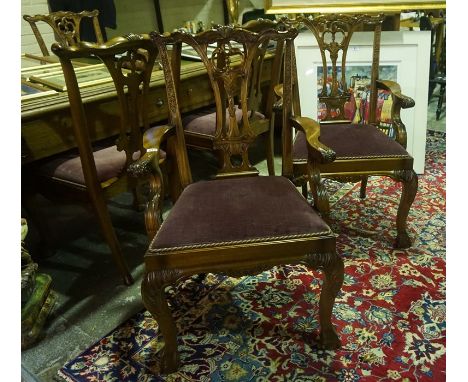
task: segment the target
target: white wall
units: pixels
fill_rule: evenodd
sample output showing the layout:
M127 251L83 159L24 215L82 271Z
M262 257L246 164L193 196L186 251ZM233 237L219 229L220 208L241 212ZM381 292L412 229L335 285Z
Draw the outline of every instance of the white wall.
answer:
M206 28L210 26L212 22L219 24L224 24L223 3L224 0L192 0L188 2L187 0L161 0L160 5L164 29L166 31L170 31L184 26L184 22L189 20L202 21Z
M149 33L149 32L157 29L157 20L153 0L114 0L115 8L116 6L117 30L106 28L107 37L110 39L116 36L121 36L130 33Z

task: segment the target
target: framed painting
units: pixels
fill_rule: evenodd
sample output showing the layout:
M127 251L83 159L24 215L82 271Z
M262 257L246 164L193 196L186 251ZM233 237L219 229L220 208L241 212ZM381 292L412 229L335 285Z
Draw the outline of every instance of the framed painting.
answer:
M265 0L265 7L266 13L277 13L281 14L292 13L397 13L409 10L442 9L446 8L446 0L389 0L385 1L379 0L363 0L359 1L349 0L330 0L326 1L322 0Z
M346 86L350 94L350 99L345 105L344 112L345 119L349 120L356 124L365 123L369 120L371 84L371 64L347 65L345 74L346 82ZM380 129L387 133L393 134L393 126L390 119L392 104L392 100L389 91L379 90L377 98L376 118ZM398 65L381 65L379 68L379 78L397 82L398 74L397 75ZM323 92L323 68L321 65L316 67L317 71L317 96ZM327 111L326 105L318 102L317 107L317 115L315 119L320 120L324 119ZM329 78L331 78L332 67L329 65L327 69ZM341 78L341 67L337 67L338 75ZM330 91L330 83L327 83L327 95ZM335 110L331 110L332 114Z

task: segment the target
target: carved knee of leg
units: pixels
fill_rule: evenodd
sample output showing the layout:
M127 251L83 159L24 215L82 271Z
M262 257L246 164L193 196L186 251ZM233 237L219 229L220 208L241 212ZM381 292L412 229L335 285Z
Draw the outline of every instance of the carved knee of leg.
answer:
M405 170L396 172L397 179L402 182L402 193L397 215L396 223L397 227L397 237L394 244L394 247L399 248L407 248L411 246L411 241L407 231L407 220L411 206L416 196L418 185L418 178L416 173L412 170Z

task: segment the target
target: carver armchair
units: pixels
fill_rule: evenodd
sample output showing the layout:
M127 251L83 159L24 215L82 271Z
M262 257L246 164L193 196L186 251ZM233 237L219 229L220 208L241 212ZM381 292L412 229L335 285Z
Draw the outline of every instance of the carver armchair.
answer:
M248 148L255 139L251 119L251 105L248 97L254 64L258 51L268 39L286 44L286 51L291 52L293 39L298 34L294 28L284 33L271 29L255 33L238 27L222 26L194 36L179 31L165 36L152 31L151 37L159 51L165 77L170 113L170 125L175 134L172 153L176 158L183 191L161 225L160 197L163 193L159 187L154 187L156 198L150 199L155 235L145 255L145 272L141 290L144 304L158 322L164 342L160 363L160 373L168 373L176 371L181 362L177 346L177 329L165 296L165 288L191 275L213 272L236 276L259 273L276 265L300 263L325 271L320 301L320 343L326 349L335 349L341 344L331 321L333 303L343 281L343 261L335 250L335 236L328 226L309 205L290 180L281 176L258 176L258 171L249 163ZM190 170L174 75L166 47L181 44L188 44L199 53L215 92L223 100L216 105L216 128L213 141L214 148L222 152L224 162L215 179L193 182ZM207 47L215 42L217 47L210 57L207 53ZM239 104L233 100L238 93ZM152 164L156 165L158 161L153 159ZM240 120L235 113L241 113Z
M103 44L83 42L70 46L54 43L51 50L59 57L62 67L69 99L73 130L78 152L73 150L48 159L37 170L40 191L50 197L78 201L83 199L90 201L101 228L103 234L125 283L130 285L133 281L125 260L107 208L106 200L118 194L130 190L136 190L137 182L151 177L151 173L146 173L142 170L147 160L151 161L154 155L151 150L152 143L167 130L164 126L150 128L148 119L149 105L148 98L149 86L157 52L148 35L128 35L124 37L117 37ZM108 92L116 92L119 105L115 114L111 109L105 122L109 129L112 123L119 135L111 142L93 142L90 132L95 126L88 126L86 106L74 64L71 60L91 57L100 59L109 73ZM164 168L165 152L158 157L161 162L159 168ZM132 165L133 175L127 170Z
M413 169L413 158L406 150L407 136L406 129L400 117L400 109L414 106L414 101L401 93L400 85L390 80L379 80L379 64L380 38L383 16L326 14L313 17L298 16L292 23L306 26L313 34L317 40L322 58L322 75L318 80L319 122L309 118L301 117L299 101L296 95L294 111L288 121L290 129L286 129L288 136L285 141L286 145L283 149L286 156L292 156L292 161L286 159L282 174L292 179L296 185L303 187L303 193L307 195L307 183L309 183L315 206L326 218L330 211L328 195L322 178L330 178L340 181L361 181L360 197L365 199L368 176L387 176L402 184L402 192L396 219L397 233L394 246L398 248L405 248L411 246L411 240L407 232L407 217L417 191L418 181L417 175ZM350 41L353 33L358 28L370 29L374 36L371 73L370 78L354 77L347 80L346 61ZM297 76L294 68L293 94L297 94ZM292 128L298 133L293 135Z
M266 144L266 156L269 175L274 175L274 114L272 110L274 96L273 89L278 80L278 68L281 64L281 46L276 46L277 52L266 62L266 54L271 55L268 51L270 41L265 41L263 45L257 50L250 75L252 77L248 91L249 115L252 132L255 137L260 136L264 137ZM222 93L213 87L216 107L209 107L184 115L182 121L185 131L187 145L197 149L213 151L217 155L220 168L225 167L224 157L221 151L215 147L216 137L216 109L218 104L224 101ZM271 20L259 19L245 24L242 28L255 32L270 29L277 27L277 23ZM263 69L266 64L271 65L271 73L277 73L269 78L265 78ZM238 100L234 99L236 116L238 123L243 115L238 105ZM177 80L180 73L180 63L174 64L174 74ZM176 60L179 55L175 54Z
M54 12L44 15L37 15L33 16L29 15L23 15L23 18L29 23L39 45L43 56L49 56L50 54L39 29L36 23L40 21L48 24L54 31L57 42L69 46L75 45L81 41L80 34L80 27L83 19L88 18L92 20L93 27L98 45L104 42L98 18L99 12L97 9L92 11L83 11L78 13L69 11L60 11Z

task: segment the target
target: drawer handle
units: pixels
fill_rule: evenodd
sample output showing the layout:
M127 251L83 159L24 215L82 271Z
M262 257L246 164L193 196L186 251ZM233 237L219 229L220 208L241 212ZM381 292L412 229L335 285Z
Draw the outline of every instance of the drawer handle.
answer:
M160 98L158 98L155 104L156 104L157 107L160 107L164 105L164 101Z

